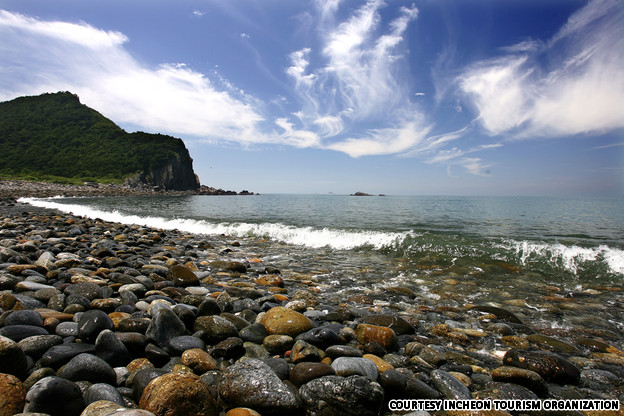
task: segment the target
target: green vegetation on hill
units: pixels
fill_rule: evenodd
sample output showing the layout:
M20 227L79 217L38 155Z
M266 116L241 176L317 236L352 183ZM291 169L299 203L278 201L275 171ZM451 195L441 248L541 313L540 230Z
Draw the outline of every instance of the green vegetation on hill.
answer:
M143 172L149 175L173 160L188 159L192 163L182 140L170 136L140 132L128 133L96 111L80 103L78 96L67 91L31 97L23 97L0 103L0 177L73 183L85 181L108 183L119 183L128 177Z

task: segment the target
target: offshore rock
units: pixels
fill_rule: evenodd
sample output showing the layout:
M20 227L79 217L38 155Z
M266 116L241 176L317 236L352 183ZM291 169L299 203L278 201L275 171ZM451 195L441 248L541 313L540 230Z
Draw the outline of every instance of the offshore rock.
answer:
M258 411L263 415L288 415L297 413L300 409L301 405L296 394L281 381L268 365L257 359L250 359L235 364L227 369L223 374L218 390L221 397L226 404L233 407L249 407Z
M208 385L199 377L191 373L170 373L159 377L151 381L144 390L139 403L139 407L153 413L158 416L185 416L189 415L202 416L218 416L219 412L215 401L210 392Z
M377 383L365 377L355 375L348 378L330 375L313 380L302 386L300 390L301 397L308 414L316 416L377 416L380 412L384 395L382 387Z

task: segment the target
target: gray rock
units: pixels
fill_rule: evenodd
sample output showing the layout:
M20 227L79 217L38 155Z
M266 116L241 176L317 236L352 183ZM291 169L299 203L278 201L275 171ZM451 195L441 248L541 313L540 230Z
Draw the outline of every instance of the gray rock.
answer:
M76 356L82 353L91 353L95 352L95 346L91 344L81 343L72 343L53 346L46 351L41 358L41 364L45 367L49 367L57 369L64 364Z
M97 284L89 282L84 282L73 284L67 287L63 292L68 296L73 294L86 297L90 300L102 297L102 290Z
M19 311L14 311L7 316L4 323L5 326L20 325L29 325L34 326L43 327L43 320L40 314L33 310L17 310Z
M27 325L14 325L10 326L6 326L0 329L0 336L6 337L11 339L17 342L29 337L39 335L47 335L49 334L47 330L39 326Z
M99 334L95 342L95 352L97 356L105 361L113 367L126 365L131 361L131 357L126 347L115 335L111 330L106 329Z
M63 415L70 416L78 416L84 408L84 403L80 389L76 384L69 380L60 377L50 376L40 380L31 387L26 396L26 403L23 412L44 413L54 416L59 416Z
M34 358L38 358L42 356L48 349L63 342L62 336L54 335L39 335L26 338L18 342L18 346L24 351L24 353Z
M300 409L301 404L294 388L292 389L283 383L267 364L257 359L250 359L235 364L224 371L218 390L223 401L232 407L247 407L252 408L264 415L287 414L294 414Z
M27 360L26 355L23 350L19 347L17 343L10 339L2 336L0 336L0 373L4 373L13 375L19 378L22 378L27 368Z
M194 336L188 335L183 335L171 339L168 350L172 355L177 356L181 356L183 352L189 349L197 348L201 349L205 349L205 343L199 338Z
M352 357L339 357L333 361L331 365L337 376L347 377L353 375L358 375L366 377L374 381L378 378L378 369L374 362L366 358Z
M431 378L433 383L446 399L458 400L469 399L473 398L468 388L449 373L443 370L435 370L431 372Z
M84 396L85 405L88 405L94 402L101 400L107 400L116 403L120 405L124 405L123 399L121 395L118 390L114 387L108 384L102 383L97 383L90 386L87 390Z
M366 377L358 376L343 377L330 375L313 380L302 386L300 392L307 414L318 416L375 416L381 413L384 394L382 387L376 382L372 381Z
M75 337L79 337L78 322L61 322L55 329L56 335L63 337L68 337L70 336Z
M79 336L84 341L90 343L94 343L96 340L100 332L106 329L112 330L115 326L110 318L104 311L98 310L89 310L80 316L78 323Z
M176 314L174 311L167 307L159 308L153 314L151 322L148 327L146 333L147 340L156 344L167 351L171 339L185 334L186 328L184 324Z
M213 345L230 337L238 337L238 331L233 323L222 317L218 316L201 316L196 319L194 326L194 331L204 331L201 338L208 344Z
M111 385L116 383L116 374L110 365L100 358L94 355L86 353L82 353L71 359L60 371L59 376L72 381L88 381L94 383L106 383Z

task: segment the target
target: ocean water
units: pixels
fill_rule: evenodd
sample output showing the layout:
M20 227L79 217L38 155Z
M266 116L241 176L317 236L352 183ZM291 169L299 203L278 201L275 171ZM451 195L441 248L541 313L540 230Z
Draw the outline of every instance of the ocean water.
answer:
M131 223L204 235L225 234L234 238L245 238L249 247L259 245L280 259L279 250L295 254L301 259L322 257L332 270L348 269L355 262L358 267L370 267L369 262L392 264L392 271L378 270L387 279L415 280L433 276L454 277L482 275L493 280L532 280L571 287L582 285L619 284L624 280L624 198L471 197L415 196L356 197L337 195L259 195L255 196L188 196L24 199L31 204L53 208L79 215L125 223Z

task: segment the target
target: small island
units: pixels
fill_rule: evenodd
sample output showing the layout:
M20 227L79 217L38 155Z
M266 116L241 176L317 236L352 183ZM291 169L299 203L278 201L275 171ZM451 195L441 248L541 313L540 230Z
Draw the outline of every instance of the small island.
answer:
M349 195L352 196L375 196L375 195L363 192L359 192L359 191ZM378 196L387 196L384 194L378 194Z

